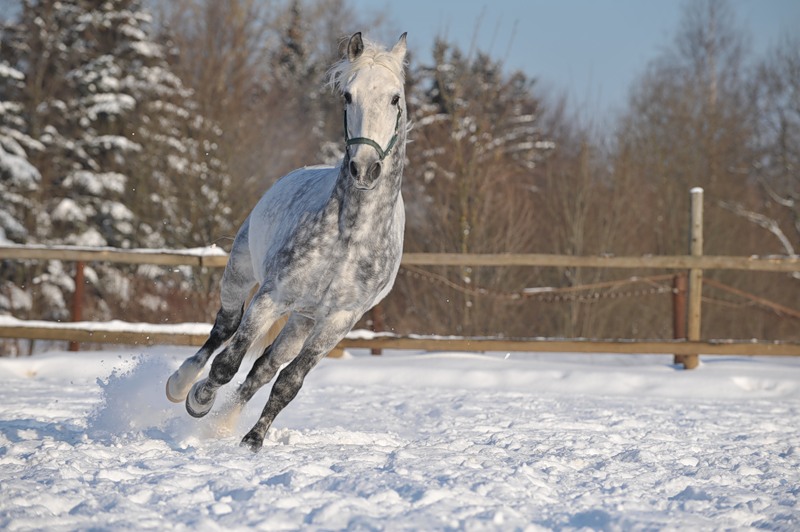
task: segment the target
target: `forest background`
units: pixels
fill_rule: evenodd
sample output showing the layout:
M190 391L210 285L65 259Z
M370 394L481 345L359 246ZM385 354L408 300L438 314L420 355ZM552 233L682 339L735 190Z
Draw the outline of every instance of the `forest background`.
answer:
M339 57L342 40L356 30L385 43L395 42L386 13L361 14L346 0L104 0L7 0L0 40L0 242L179 249L212 245L229 249L236 230L258 198L277 178L298 166L338 162L343 151L340 96L323 87L325 71ZM578 255L678 255L687 253L689 190L696 185L705 188L705 253L716 255L796 255L800 241L800 37L787 35L763 55L753 54L747 33L724 0L686 2L673 42L651 60L632 85L624 108L601 128L561 94L540 89L535 76L505 68L501 59L438 39L426 64L410 56L406 90L412 127L403 190L407 211L406 252L547 253ZM671 296L661 285L626 285L554 297L538 289L589 286L666 272L564 268L404 268L383 307L385 328L398 333L617 338L671 338ZM87 267L85 319L158 322L211 321L217 308L220 271L93 263ZM74 285L70 263L0 261L0 313L22 318L65 320ZM702 337L799 340L799 320L741 298L706 288ZM800 302L800 274L713 271L706 276L790 308Z

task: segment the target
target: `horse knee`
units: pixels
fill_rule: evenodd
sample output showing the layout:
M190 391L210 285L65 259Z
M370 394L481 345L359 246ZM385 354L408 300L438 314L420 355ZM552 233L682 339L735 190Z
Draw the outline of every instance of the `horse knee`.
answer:
M267 383L272 380L279 367L271 356L273 343L269 345L259 357L255 361L245 380L239 387L237 391L237 402L243 404L247 402Z
M296 397L304 382L305 378L312 366L307 364L298 363L298 359L295 360L280 372L272 389L269 401L266 408L272 410L275 415Z
M272 396L275 397L276 402L284 406L294 399L302 386L304 381L304 376L297 371L291 371L295 368L288 368L279 373L278 377L272 390Z
M231 337L240 325L244 312L244 305L230 309L223 307L218 311L211 334L218 336L224 341Z
M218 355L214 358L209 371L209 381L218 386L226 384L232 380L239 368L243 359L247 349L247 345L242 345L242 342L237 342L236 339L230 344Z

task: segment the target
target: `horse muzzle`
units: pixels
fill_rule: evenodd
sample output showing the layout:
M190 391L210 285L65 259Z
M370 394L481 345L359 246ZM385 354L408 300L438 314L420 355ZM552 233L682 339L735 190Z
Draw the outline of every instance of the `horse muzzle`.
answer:
M363 190L372 190L376 185L377 181L380 176L383 169L382 161L378 159L363 161L358 161L355 159L350 159L348 166L348 171L355 184L356 188Z

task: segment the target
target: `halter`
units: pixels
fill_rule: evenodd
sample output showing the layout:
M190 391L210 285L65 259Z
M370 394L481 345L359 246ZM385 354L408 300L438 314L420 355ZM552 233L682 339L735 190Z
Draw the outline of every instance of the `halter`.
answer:
M395 144L398 138L398 133L402 111L399 106L393 135L388 144L385 150L381 148L379 144L370 138L364 137L358 137L350 138L348 133L347 110L345 107L344 111L344 127L345 143L346 147L357 144L363 144L371 146L377 151L380 161L383 161Z

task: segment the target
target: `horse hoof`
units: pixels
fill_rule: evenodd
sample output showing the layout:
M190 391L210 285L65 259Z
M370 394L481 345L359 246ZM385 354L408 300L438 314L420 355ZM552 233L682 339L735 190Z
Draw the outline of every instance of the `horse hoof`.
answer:
M184 401L186 397L187 389L181 390L177 383L179 376L177 371L169 377L166 383L165 391L168 400L174 403L179 403Z
M166 395L169 401L176 403L180 403L185 400L190 389L195 380L199 375L203 368L187 361L168 378L166 385Z
M254 453L258 452L262 448L263 444L263 438L251 431L241 440L240 446L249 450Z
M186 397L185 404L186 410L192 417L199 418L204 417L211 409L213 405L215 396L213 393L207 402L203 402L199 401L197 395L205 381L205 379L194 384Z

